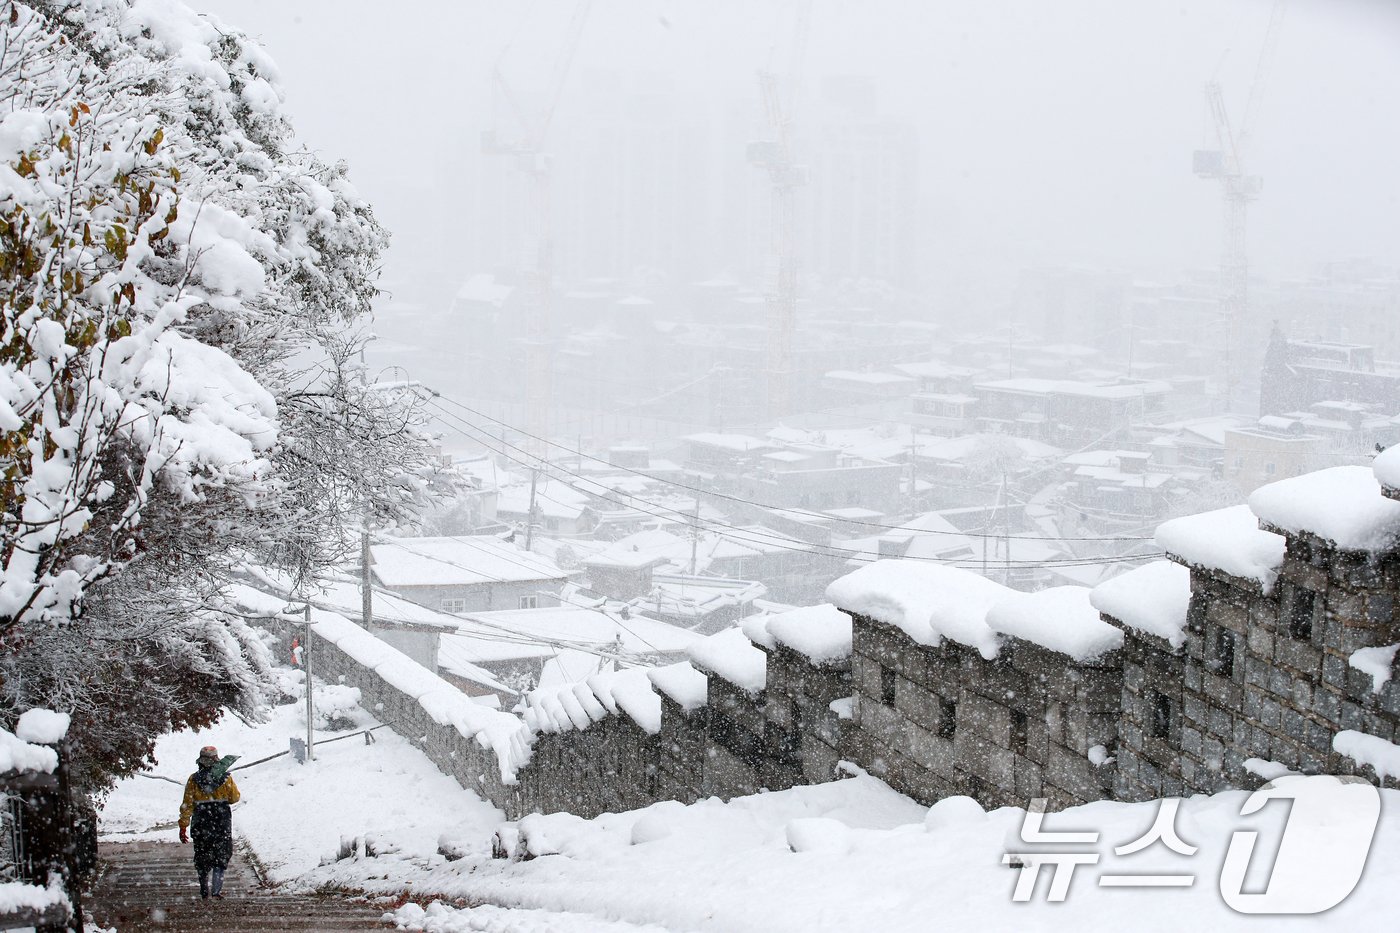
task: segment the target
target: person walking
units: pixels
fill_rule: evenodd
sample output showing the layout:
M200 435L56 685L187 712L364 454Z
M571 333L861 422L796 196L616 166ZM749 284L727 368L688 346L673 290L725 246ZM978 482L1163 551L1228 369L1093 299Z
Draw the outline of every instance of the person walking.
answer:
M190 843L193 837L195 867L199 877L201 897L222 899L224 873L232 854L231 804L240 801L240 792L227 771L238 756L220 756L214 745L202 748L197 759L197 770L187 779L179 816L179 836L182 843Z

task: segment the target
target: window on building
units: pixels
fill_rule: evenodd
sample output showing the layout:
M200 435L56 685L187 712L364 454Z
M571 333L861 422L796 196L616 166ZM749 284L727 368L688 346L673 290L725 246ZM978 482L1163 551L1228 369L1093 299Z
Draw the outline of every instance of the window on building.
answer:
M1266 475L1273 476L1276 472L1276 464L1273 462L1266 462L1264 471Z
M533 609L538 608L538 595L519 596L519 609Z
M1243 469L1244 464L1244 460L1242 456L1237 456L1233 458L1232 466L1235 471L1239 471Z
M891 668L881 665L880 674L881 704L887 707L895 707L896 693L897 673Z
M953 738L956 731L956 715L957 705L955 701L944 698L939 698L939 705L940 711L938 735L943 738Z
M1149 720L1148 724L1149 736L1157 738L1169 738L1171 733L1172 707L1170 698L1166 695L1156 691L1149 691L1147 695Z
M443 612L450 613L460 613L466 611L466 600L463 598L443 598L440 603L440 607Z
M1014 708L1011 712L1011 723L1010 748L1013 753L1024 756L1027 750L1028 738L1028 714Z
M1234 677L1237 642L1237 634L1231 630L1217 627L1211 642L1210 656L1206 662L1208 669L1224 677Z
M1287 632L1291 637L1301 640L1310 640L1312 636L1316 599L1316 593L1303 587L1289 586L1284 594L1283 605L1284 621Z

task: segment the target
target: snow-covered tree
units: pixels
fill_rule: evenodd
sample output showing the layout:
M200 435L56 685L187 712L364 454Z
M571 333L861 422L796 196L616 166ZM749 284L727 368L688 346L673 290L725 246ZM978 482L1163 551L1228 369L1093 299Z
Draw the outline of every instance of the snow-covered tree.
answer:
M5 704L13 711L52 695L71 699L77 723L102 721L118 696L107 688L137 676L159 700L128 737L129 753L143 754L151 732L205 718L224 703L250 712L257 706L262 658L255 640L222 606L218 592L235 563L249 558L301 576L340 558L365 515L387 523L404 518L425 494L434 467L408 390L367 385L359 361L385 235L339 166L328 166L294 143L272 62L246 37L171 0L34 0L0 6L0 463L4 475L0 535L0 642Z

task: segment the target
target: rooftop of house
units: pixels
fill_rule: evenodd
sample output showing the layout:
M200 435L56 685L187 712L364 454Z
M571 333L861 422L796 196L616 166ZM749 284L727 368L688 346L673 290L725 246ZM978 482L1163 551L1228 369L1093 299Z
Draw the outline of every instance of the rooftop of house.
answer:
M592 665L598 660L596 652L635 655L681 655L700 638L688 630L634 613L625 618L618 613L573 606L471 613L463 616L456 632L442 637L439 650L439 664L449 669L459 661L479 665L513 660L552 657L556 652L574 650L588 654Z
M563 580L568 575L550 560L518 548L513 544L491 536L403 538L370 546L372 574L386 587L458 586L539 580Z

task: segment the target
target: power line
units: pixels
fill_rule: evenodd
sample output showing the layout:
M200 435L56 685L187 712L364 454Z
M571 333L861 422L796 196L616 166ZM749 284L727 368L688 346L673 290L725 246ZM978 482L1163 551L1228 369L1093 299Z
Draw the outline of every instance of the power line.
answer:
M753 528L737 526L714 519L701 517L699 521L724 529L719 533L733 540L772 550L786 550L837 558L848 556L850 560L869 563L884 559L868 552L839 546L810 543ZM1096 566L1118 563L1134 562L1163 556L1157 553L1153 554L1102 558L1071 558L1047 560L1018 560L1006 559L989 565L1001 569L1048 567ZM673 513L669 515L624 502L601 493L589 492L556 477L556 481L577 492L630 509L643 512L673 523L683 524L694 519L692 515L623 491L619 494ZM545 464L546 468L556 470L609 491L614 491L603 484L540 458L507 441L492 437L482 428L439 409L440 416L451 419L493 441ZM975 569L982 563L960 564L957 558L944 558L911 556L904 559ZM483 441L483 445L493 452L518 464L535 468L537 464L512 455ZM1004 540L1002 536L974 534L966 536L997 542ZM1017 536L1012 540L1070 540L1036 536ZM542 496L555 504L567 505L547 496ZM1125 540L1141 541L1152 540L1144 537ZM937 532L941 534L958 534L951 532Z
M532 434L430 389L433 397L500 426L568 453L603 464L612 469L634 474L654 482L764 510L812 517L829 518L821 513L767 504L724 493L666 479L623 465L613 464L602 458ZM843 519L844 523L885 530L921 534L937 534L993 538L1000 536L966 532L947 532L849 519ZM1148 541L1149 537L1101 536L1019 536L1025 539L1060 541L1088 541L1099 542ZM472 425L479 431L486 433L479 425Z
M852 559L868 563L881 559L864 551L832 545L815 544L750 527L737 526L714 519L701 517L700 521L723 530L719 533L733 540L773 550L787 550L805 553L815 552L830 557L848 556ZM604 494L582 490L566 481L555 477L556 481L577 492L682 525L694 518L689 514L626 492L620 494L674 513L669 515L627 503ZM1014 569L1021 566L1092 566L1149 559L1155 555L1138 555L1112 558L1069 558L1049 560L1000 561L995 565L1000 569ZM981 564L958 564L956 558L914 557L906 559L974 568ZM604 489L609 487L560 466L551 464L539 458L548 467ZM532 463L483 442L492 452L521 465L535 467ZM1021 540L1062 540L1037 536L1015 536ZM1000 542L1003 536L973 535L971 537ZM527 456L535 456L508 442L499 442ZM499 440L486 434L479 426L467 425L472 429L480 432L493 441ZM542 496L555 504L569 505L547 496ZM793 547L794 541L804 546ZM1146 537L1131 540L1151 540ZM445 412L444 416L457 420Z

